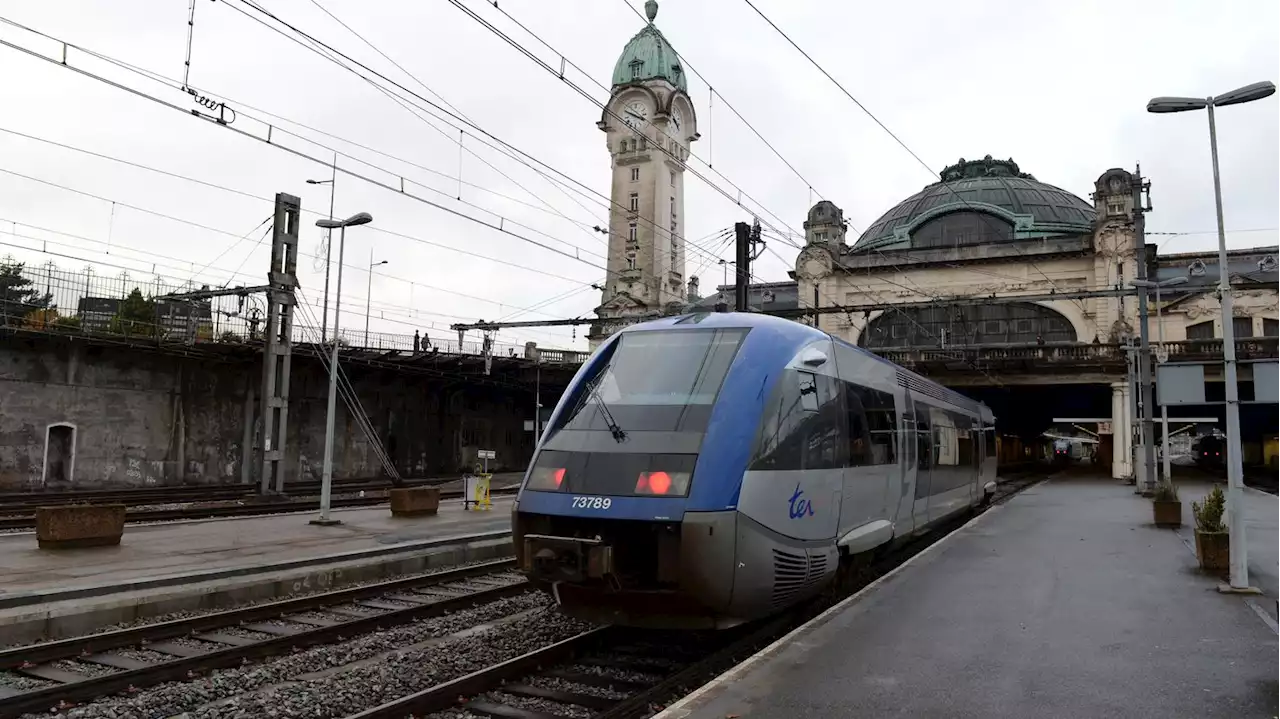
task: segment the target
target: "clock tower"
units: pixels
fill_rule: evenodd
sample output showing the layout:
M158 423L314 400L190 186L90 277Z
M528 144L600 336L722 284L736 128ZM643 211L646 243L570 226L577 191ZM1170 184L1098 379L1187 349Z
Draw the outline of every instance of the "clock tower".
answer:
M608 271L597 316L588 337L592 350L628 320L662 315L682 308L685 300L684 171L690 144L698 138L694 108L687 94L687 79L676 52L653 23L659 6L655 0L648 0L644 6L649 23L628 42L615 66L610 99L597 127L605 133L612 166L612 187L609 226Z

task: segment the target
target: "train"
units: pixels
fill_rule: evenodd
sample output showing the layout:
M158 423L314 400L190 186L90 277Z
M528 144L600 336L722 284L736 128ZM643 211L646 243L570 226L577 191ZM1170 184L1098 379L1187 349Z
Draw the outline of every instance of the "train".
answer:
M775 614L817 595L859 563L988 502L995 490L998 456L995 418L989 408L816 328L777 317L745 313L696 313L654 320L627 327L602 343L573 378L544 429L513 506L513 537L518 568L536 586L549 593L566 614L592 622L657 629L725 629Z
M1224 470L1226 462L1226 446L1224 438L1213 434L1198 437L1192 444L1192 455L1197 466L1207 470Z

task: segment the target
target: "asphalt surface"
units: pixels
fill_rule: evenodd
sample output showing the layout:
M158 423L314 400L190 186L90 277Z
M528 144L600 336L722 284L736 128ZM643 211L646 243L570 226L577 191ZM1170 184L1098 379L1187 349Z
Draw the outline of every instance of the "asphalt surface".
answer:
M1240 719L1277 716L1277 635L1240 596L1217 594L1217 580L1199 574L1194 557L1176 532L1154 528L1149 501L1133 495L1131 487L1111 481L1068 479L1038 485L996 508L854 599L659 715L656 719L907 717L1125 719L1184 717Z

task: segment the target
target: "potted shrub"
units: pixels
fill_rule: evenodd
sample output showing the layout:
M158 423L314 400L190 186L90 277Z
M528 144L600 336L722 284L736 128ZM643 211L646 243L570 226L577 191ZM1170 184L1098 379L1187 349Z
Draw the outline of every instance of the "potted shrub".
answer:
M1181 526L1181 505L1176 488L1172 483L1166 480L1158 486L1153 497L1153 508L1154 522L1158 527L1175 528Z
M1193 501L1192 508L1196 523L1195 534L1196 552L1201 568L1214 573L1222 573L1229 570L1230 562L1228 529L1222 522L1225 505L1225 498L1220 485L1215 485L1202 504Z

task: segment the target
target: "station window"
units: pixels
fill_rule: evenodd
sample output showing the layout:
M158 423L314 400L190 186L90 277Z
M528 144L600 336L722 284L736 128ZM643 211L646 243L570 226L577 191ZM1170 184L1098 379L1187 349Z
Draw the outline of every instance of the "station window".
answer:
M640 170L637 166L636 168L631 168L630 177L631 182L639 182Z
M1274 337L1280 335L1280 320L1267 318L1263 318L1263 336L1268 337Z
M633 192L629 196L629 210L632 212L638 212L639 197L638 194Z
M637 242L637 222L630 222L628 230L628 241L633 244Z

